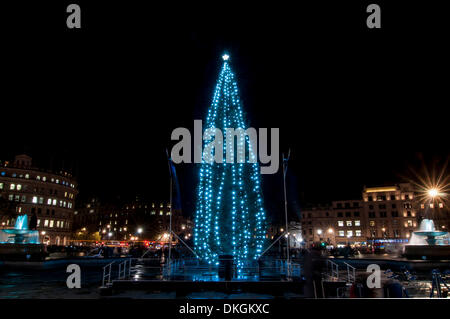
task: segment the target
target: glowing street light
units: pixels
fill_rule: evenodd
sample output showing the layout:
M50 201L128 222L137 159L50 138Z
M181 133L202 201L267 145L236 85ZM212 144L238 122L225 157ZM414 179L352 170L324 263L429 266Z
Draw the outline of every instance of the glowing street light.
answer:
M321 235L322 234L322 230L320 229L318 229L317 232L318 235Z
M144 229L140 228L136 231L140 234L144 231L142 230Z
M112 237L113 233L112 235L112 232L109 232L108 235L108 237Z
M432 188L428 190L428 196L434 199L436 197L440 194L439 193L438 189L434 188Z
M224 54L222 57L224 61L227 61L229 59L229 55L228 54Z
M332 234L334 232L332 228L329 228L328 231L328 233Z

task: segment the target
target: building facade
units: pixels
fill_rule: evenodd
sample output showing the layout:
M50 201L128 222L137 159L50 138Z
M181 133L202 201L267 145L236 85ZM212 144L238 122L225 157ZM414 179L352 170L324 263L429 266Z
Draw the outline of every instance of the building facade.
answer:
M77 193L77 183L70 173L62 171L58 173L44 170L32 166L32 158L26 155L18 155L12 163L8 161L3 161L0 166L0 195L3 209L0 212L0 222L2 227L7 228L14 227L16 216L25 214L28 215L28 222L31 228L34 228L39 231L41 243L59 245L64 245L69 242L71 235L74 208L74 204ZM35 225L32 224L34 219Z
M192 225L191 221L183 217L180 211L176 210L171 211L170 204L164 201L148 201L136 199L130 202L119 204L102 204L96 199L92 199L87 202L82 204L76 209L74 223L75 238L79 236L83 237L83 232L91 233L98 232L101 240L134 241L146 240L157 241L167 241L170 224L170 216L172 212L172 229L182 240L189 240L192 235Z
M435 222L436 228L448 230L450 219L448 208L444 202L423 203L420 198L415 192L411 184L407 183L402 183L390 186L364 188L362 192L362 198L356 200L334 201L329 205L318 205L306 208L301 212L302 236L307 247L320 243L326 243L331 246L338 247L348 245L357 245L365 246L377 243L404 243L408 241L413 231L417 230L423 218L432 218Z

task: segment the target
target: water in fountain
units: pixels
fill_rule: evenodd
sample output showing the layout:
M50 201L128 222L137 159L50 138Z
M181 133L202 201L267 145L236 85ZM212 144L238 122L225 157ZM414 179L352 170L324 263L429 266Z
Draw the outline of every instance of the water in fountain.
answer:
M0 243L6 243L27 244L39 244L39 235L38 231L34 230L28 230L28 215L19 215L16 220L14 229L6 229L0 230Z
M411 238L408 245L449 245L449 233L444 231L437 231L434 224L434 221L430 219L423 219L420 224L419 230L412 233Z

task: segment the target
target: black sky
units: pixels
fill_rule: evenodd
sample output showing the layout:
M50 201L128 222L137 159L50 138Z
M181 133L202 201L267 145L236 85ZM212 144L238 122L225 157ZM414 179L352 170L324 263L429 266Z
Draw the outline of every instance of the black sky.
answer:
M405 1L394 4L382 2L382 30L368 30L365 26L365 2L320 2L298 6L288 2L260 3L216 2L212 4L149 4L103 1L95 2L79 1L82 8L82 30L65 30L65 3L51 1L44 4L11 7L5 27L2 79L2 137L1 158L6 159L23 152L30 154L39 165L64 165L75 170L80 183L81 198L96 195L107 198L140 196L165 199L168 195L168 173L164 149L171 146L170 133L175 127L192 127L194 119L203 119L210 102L224 51L230 52L232 66L236 74L248 120L253 127L280 127L282 150L292 149L289 172L291 206L295 209L301 203L358 197L363 186L396 182L411 168L434 161L445 161L448 157L448 117L443 114L448 105L448 37L440 11L430 7L416 7ZM189 211L192 207L196 175L194 165L181 165L179 169L184 205ZM281 174L264 177L267 205L274 211L281 207Z

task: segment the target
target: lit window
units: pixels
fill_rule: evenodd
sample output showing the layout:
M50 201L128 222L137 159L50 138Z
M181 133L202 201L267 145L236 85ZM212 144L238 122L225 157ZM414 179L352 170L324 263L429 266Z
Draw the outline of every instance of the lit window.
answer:
M47 203L47 205L51 205L52 200L50 199L52 198L48 198Z
M375 221L371 220L369 223L370 226L373 227L375 226Z
M426 205L422 204L420 205L421 209L424 209L426 207L424 206Z
M155 215L157 213L154 211L155 210L151 211L151 215Z
M413 225L413 221L412 220L408 220L407 223L408 227L412 227Z
M344 222L342 221L338 221L338 225L339 227L343 227L344 226Z
M38 174L36 177L37 180L41 180L41 178Z
M353 231L352 230L348 230L347 232L347 236L350 237L354 236L353 235Z
M38 200L37 196L33 196L32 201L32 203L37 203L38 201Z
M339 236L345 236L345 232L342 230L339 231Z
M59 184L59 180L57 179L56 178L56 183Z
M42 182L43 180L45 182L47 179L44 175L42 178Z
M360 226L360 220L356 220L355 222L355 226Z
M64 221L61 221L60 223L60 227L63 228L64 226Z
M434 204L432 203L430 203L430 208L434 208Z
M53 199L52 203L55 207L57 204L57 200L55 199Z
M15 188L15 184L10 184L10 190L14 190Z
M355 234L357 237L361 237L361 230L355 230Z
M439 204L439 208L443 208L444 206L442 202L440 203Z
M346 226L352 226L352 221L346 221Z
M163 215L163 211L161 209L160 214L161 215Z
M53 228L54 224L54 220L50 220L49 227L52 228Z
M37 219L37 227L41 226L40 225L41 220L39 219Z
M50 222L46 219L44 222L44 227L48 227L48 222Z
M43 204L44 202L44 198L43 197L39 197L39 204Z
M29 179L29 174L25 174L25 178L28 179Z
M3 189L4 188L4 184L2 183L0 183L0 189Z
M17 185L16 189L20 191L22 189L22 185L21 184L17 184Z
M59 228L60 226L60 221L56 221L56 227Z

